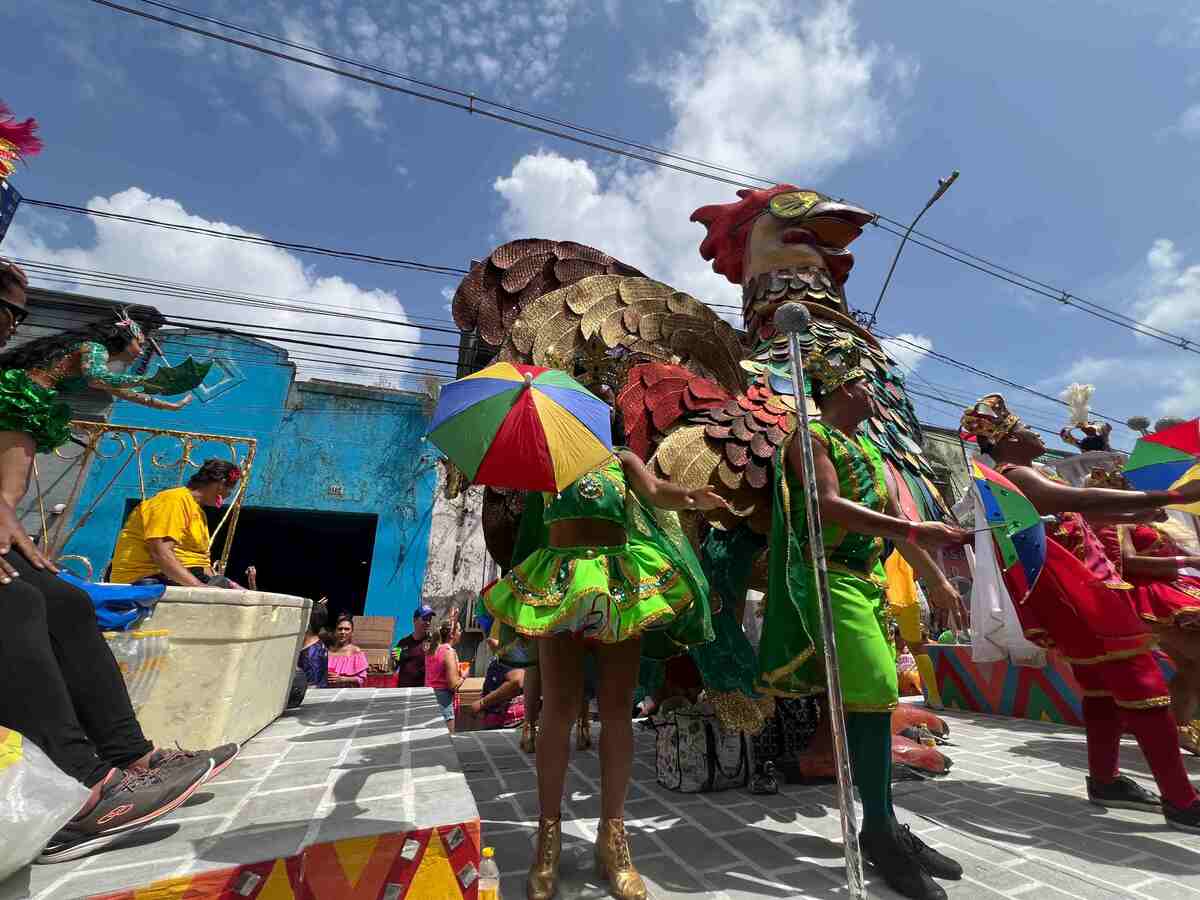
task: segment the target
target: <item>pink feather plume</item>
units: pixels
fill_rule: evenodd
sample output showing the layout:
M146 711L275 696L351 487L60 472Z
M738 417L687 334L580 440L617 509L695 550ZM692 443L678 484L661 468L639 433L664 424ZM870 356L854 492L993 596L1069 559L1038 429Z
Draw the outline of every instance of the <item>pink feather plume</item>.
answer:
M12 112L4 103L0 101L0 139L6 140L13 145L21 156L31 156L41 151L43 147L42 141L36 135L38 124L35 119L29 118L22 122L17 122Z

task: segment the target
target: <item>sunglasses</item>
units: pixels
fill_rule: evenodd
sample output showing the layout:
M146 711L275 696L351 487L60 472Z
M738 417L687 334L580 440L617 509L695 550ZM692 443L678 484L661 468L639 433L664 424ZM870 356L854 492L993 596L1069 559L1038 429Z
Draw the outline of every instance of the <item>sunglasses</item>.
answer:
M768 213L778 220L786 222L802 218L808 213L810 209L823 199L821 195L811 191L795 191L775 195L769 201L765 210L758 211L738 225L733 231L739 230L764 212Z
M18 327L26 320L29 314L29 310L25 307L13 303L0 297L0 306L8 311L13 320L13 328Z

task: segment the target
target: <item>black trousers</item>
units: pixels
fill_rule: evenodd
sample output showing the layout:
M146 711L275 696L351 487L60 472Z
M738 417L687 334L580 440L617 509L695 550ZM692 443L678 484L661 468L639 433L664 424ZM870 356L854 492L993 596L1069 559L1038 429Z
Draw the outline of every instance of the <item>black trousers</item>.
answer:
M208 575L202 567L191 567L187 570L203 583L209 586L225 588L234 586L234 582L220 574ZM137 579L133 584L138 586L158 584L167 585L176 585L163 572Z
M34 568L15 548L6 557L21 575L0 589L0 726L18 731L44 751L58 767L90 788L112 768L127 765L154 749L137 722L124 681L110 649L99 631L91 599L82 591L50 573Z

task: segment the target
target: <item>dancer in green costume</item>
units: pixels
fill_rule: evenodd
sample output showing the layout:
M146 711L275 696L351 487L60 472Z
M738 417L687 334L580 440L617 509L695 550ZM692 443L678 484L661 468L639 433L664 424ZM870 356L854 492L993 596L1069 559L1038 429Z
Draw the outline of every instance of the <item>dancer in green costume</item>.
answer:
M947 893L930 877L961 879L961 866L929 847L896 820L891 798L891 713L898 701L895 655L885 624L884 571L879 561L888 538L926 582L930 601L940 608L956 608L962 601L926 550L967 541L967 533L940 523L914 523L902 518L889 491L882 457L866 438L855 436L858 425L871 414L871 399L858 351L851 340L813 349L806 359L806 371L823 421L811 425L815 464L852 770L863 804L862 847L888 884L909 898L945 898ZM805 512L802 456L799 442L790 439L776 455L769 585L760 651L759 689L783 697L808 696L826 690L818 601Z
M726 504L711 488L688 490L656 478L632 452L619 450L615 459L581 477L559 495L527 495L518 544L537 547L483 595L487 613L520 635L535 639L543 696L537 759L540 817L536 855L527 880L528 898L550 898L557 891L561 808L570 732L581 692L584 657L590 646L599 666L598 693L601 721L601 817L595 853L614 895L625 900L645 898L646 887L630 860L622 813L632 765L632 703L641 657L664 659L687 651L688 646L713 640L707 581L672 509L709 510Z

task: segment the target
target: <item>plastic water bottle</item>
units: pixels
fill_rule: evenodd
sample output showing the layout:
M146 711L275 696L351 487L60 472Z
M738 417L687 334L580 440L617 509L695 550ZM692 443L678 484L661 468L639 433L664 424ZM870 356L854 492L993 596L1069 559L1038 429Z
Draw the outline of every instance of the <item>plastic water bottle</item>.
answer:
M478 883L478 900L501 900L500 889L500 879L498 867L494 859L494 848L485 846L482 851L482 859L480 867L480 875Z

